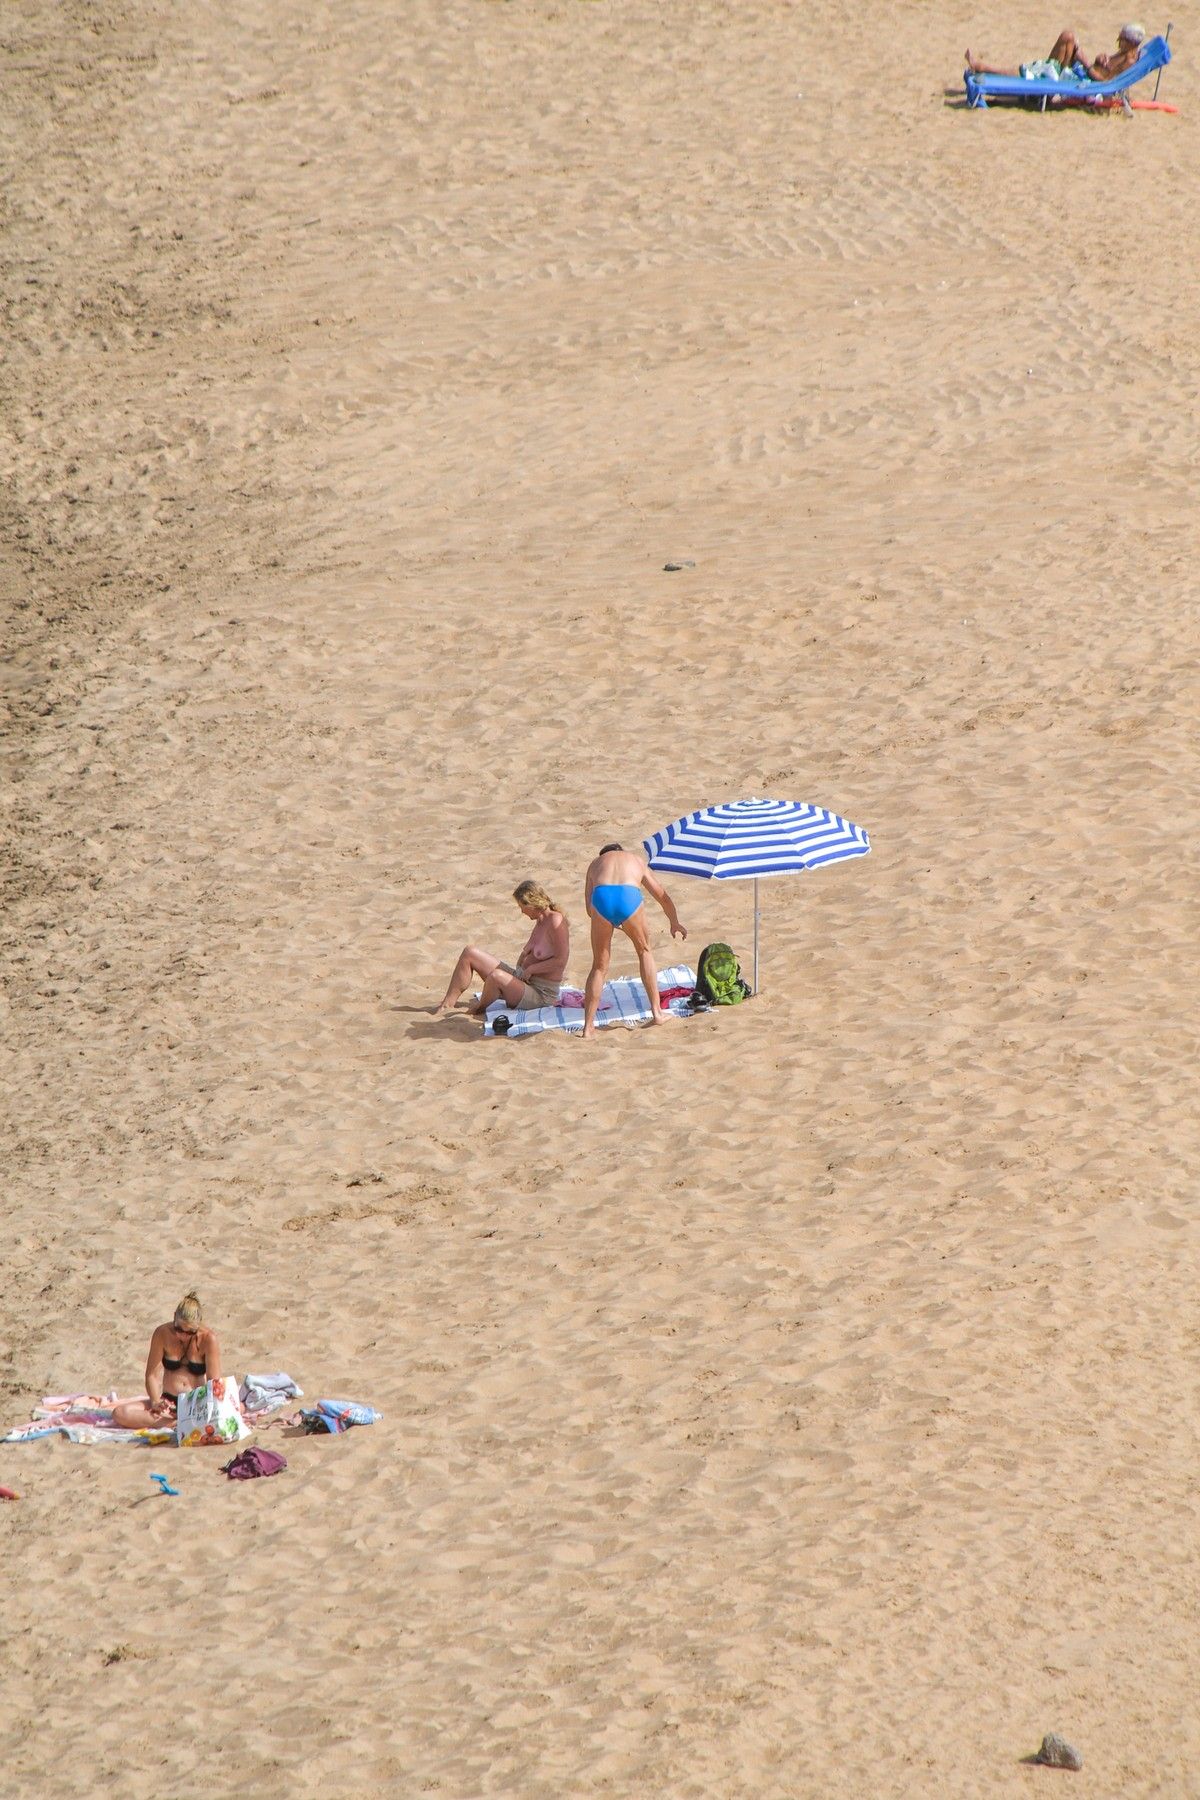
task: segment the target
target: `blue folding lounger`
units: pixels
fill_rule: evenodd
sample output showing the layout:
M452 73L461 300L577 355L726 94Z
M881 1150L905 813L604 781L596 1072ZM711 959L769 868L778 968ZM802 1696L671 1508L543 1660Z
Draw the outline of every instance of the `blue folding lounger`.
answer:
M1121 95L1130 87L1170 62L1171 52L1165 38L1157 36L1145 43L1136 62L1120 74L1107 81L1054 80L1046 78L1027 79L1017 76L976 74L969 70L963 72L968 105L973 108L987 108L990 99L1018 100L1040 99L1043 112L1048 99L1066 100L1074 103Z

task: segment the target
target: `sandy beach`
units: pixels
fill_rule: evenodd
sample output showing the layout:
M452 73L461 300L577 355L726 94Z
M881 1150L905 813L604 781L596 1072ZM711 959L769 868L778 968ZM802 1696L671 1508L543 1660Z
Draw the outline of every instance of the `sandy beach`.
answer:
M1063 21L1030 5L836 8L757 0L343 0L340 6L19 0L5 18L0 537L4 638L0 1429L55 1392L139 1389L150 1332L195 1285L235 1371L273 1370L383 1409L372 1429L286 1441L282 1478L226 1483L215 1452L40 1443L0 1447L0 1662L0 1796L408 1796L707 1800L1200 1794L1197 977L1198 99L1186 33L1161 86L1178 116L964 110L962 46L1013 62L1044 53ZM756 794L827 805L870 831L869 858L763 887L762 993L671 1029L497 1041L428 1015L466 941L511 959L527 930L509 895L524 876L542 882L571 919L573 981L589 967L583 871L606 839L634 843L690 808ZM719 938L750 959L750 887L671 879L692 956ZM1071 1776L1024 1761L1053 1730L1085 1755ZM1070 22L1103 49L1121 20L1097 10Z

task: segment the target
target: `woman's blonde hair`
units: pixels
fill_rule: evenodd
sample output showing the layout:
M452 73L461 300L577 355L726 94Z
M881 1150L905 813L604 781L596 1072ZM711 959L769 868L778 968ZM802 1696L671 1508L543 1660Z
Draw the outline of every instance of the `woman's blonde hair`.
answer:
M514 891L513 898L519 906L530 906L542 911L555 911L559 910L544 888L539 884L531 880L525 880L520 883Z
M203 1324L202 1306L197 1295L193 1289L176 1306L173 1317L173 1324L192 1330L197 1329Z

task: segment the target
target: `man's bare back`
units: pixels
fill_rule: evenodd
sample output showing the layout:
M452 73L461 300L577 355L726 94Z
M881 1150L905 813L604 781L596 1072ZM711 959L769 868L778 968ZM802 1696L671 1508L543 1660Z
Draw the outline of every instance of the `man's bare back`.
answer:
M639 853L621 848L602 851L589 866L586 879L585 898L590 900L591 890L598 885L627 885L640 889L649 871L645 858Z

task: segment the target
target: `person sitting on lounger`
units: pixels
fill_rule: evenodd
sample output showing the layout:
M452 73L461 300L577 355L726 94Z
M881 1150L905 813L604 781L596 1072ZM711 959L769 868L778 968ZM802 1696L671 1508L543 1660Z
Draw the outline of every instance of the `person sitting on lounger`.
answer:
M541 885L529 880L520 883L512 895L522 913L533 922L533 928L514 966L470 944L461 952L442 1001L433 1010L436 1017L444 1016L459 1002L474 975L484 979L480 1000L467 1009L471 1017L482 1017L492 1003L501 998L516 1011L555 1005L570 955L569 924Z
M216 1334L204 1324L201 1305L195 1292L188 1293L176 1308L171 1323L158 1325L152 1336L145 1373L147 1399L122 1402L113 1408L114 1424L126 1429L164 1428L174 1426L179 1395L193 1390L221 1375L221 1354Z
M1027 79L1046 78L1072 83L1090 80L1105 81L1123 73L1137 61L1146 34L1139 24L1127 23L1120 28L1116 53L1102 53L1091 60L1086 56L1074 32L1063 30L1046 59L1021 65L1019 69L1005 69L986 64L967 48L966 63L971 73L1016 76Z

